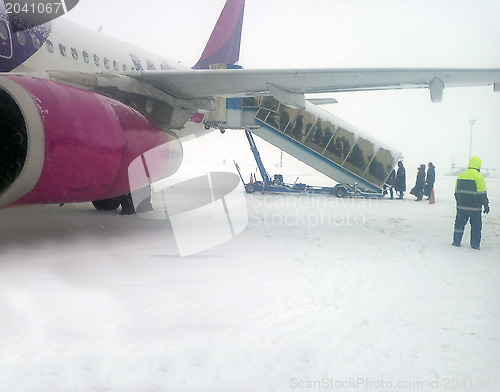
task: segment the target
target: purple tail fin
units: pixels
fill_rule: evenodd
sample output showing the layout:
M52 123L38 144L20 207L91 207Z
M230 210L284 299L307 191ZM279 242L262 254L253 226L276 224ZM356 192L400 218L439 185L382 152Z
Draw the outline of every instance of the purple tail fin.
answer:
M192 69L208 69L210 64L235 64L239 59L242 26L245 0L227 0L225 5L199 61Z

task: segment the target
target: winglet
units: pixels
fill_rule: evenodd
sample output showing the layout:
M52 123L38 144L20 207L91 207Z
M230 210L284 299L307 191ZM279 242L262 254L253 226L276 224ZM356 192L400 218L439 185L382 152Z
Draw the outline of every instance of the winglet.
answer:
M225 5L212 33L206 46L197 64L193 66L193 69L208 69L211 64L235 64L239 59L242 26L245 0L227 0Z

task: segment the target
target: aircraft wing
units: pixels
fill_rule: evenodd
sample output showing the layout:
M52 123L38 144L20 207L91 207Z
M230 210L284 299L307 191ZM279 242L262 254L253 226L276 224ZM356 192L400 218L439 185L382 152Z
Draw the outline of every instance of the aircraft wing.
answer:
M154 71L127 73L129 77L141 80L177 98L191 99L217 96L228 97L236 97L273 94L274 92L296 94L398 89L415 88L430 88L432 101L439 101L444 87L495 85L495 91L500 89L500 69L437 69L286 69L264 70L237 69L221 70L199 70L158 72Z

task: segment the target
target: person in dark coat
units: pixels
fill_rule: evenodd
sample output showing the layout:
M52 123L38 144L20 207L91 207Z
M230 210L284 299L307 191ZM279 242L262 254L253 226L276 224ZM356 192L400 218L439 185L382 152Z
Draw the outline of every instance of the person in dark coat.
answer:
M400 160L398 163L398 168L394 185L395 190L398 195L399 199L402 199L406 190L406 172L403 164Z
M423 164L422 163L418 169L415 186L414 186L410 192L410 194L411 194L417 197L416 201L421 201L423 197L424 190L425 184L425 176L426 178L425 169L425 165Z
M434 186L435 180L435 167L432 162L428 162L428 168L426 178L426 182L424 190L424 195L427 196L427 200L429 199Z

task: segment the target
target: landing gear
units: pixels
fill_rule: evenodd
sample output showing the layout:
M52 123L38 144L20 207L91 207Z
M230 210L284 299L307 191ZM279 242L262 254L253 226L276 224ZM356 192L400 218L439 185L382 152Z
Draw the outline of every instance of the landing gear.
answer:
M121 215L131 215L137 213L135 212L141 213L154 210L151 201L151 187L147 186L136 191L134 191L138 193L133 196L137 196L141 201L137 207L135 208L133 199L131 193L120 196L113 198L103 200L93 201L92 203L97 210L105 211L109 211L116 210L121 204L122 208Z
M121 213L125 215L130 215L135 213L135 211L131 195L127 194L122 196L117 197L103 200L92 201L92 203L97 210L104 211L112 211L117 209L121 204L122 208Z
M131 194L129 193L118 198L120 201L122 208L121 214L124 215L130 215L135 214L135 210L133 200Z
M153 210L153 207L151 203L151 189L148 187L140 189L148 190L149 195L138 204L136 209L131 193L119 197L122 208L121 215L131 215L137 213L142 213Z
M107 211L116 210L120 205L121 204L119 198L111 198L109 199L93 201L92 202L92 203L97 210Z

